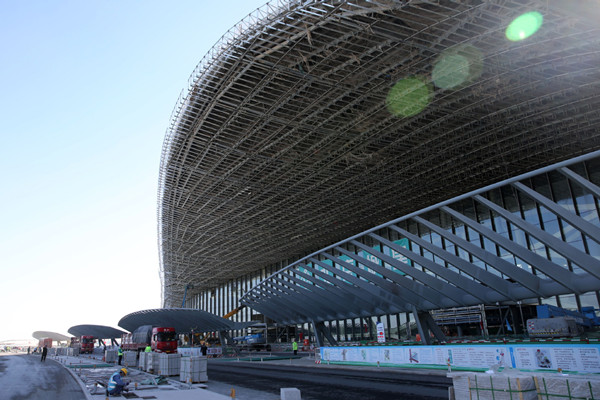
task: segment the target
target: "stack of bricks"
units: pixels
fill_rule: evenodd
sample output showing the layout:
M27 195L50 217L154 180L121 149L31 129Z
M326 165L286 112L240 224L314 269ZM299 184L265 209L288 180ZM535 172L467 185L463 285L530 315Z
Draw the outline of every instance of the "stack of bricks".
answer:
M144 352L140 352L139 356L138 365L139 368L144 371L147 371L147 354L149 353Z
M200 356L192 356L190 357L182 357L180 365L180 381L183 382L190 383L207 382L208 381L207 372L207 358Z
M110 363L114 363L117 359L117 350L115 350L107 349L105 352L105 362Z
M147 367L146 371L154 374L158 373L159 363L159 353L152 352L148 352L147 354L146 352L147 361L146 359Z
M125 351L123 356L122 365L126 366L127 367L136 367L137 365L137 352L133 351Z
M161 353L159 356L159 361L158 374L160 375L167 376L180 375L180 365L181 355L176 353L172 354Z
M468 373L452 373L447 375L453 379L453 390L455 399L502 400L538 400L538 395L532 375L510 374Z
M569 375L549 374L541 375L534 376L534 380L541 399L548 400L595 399L600 398L600 378L596 375Z

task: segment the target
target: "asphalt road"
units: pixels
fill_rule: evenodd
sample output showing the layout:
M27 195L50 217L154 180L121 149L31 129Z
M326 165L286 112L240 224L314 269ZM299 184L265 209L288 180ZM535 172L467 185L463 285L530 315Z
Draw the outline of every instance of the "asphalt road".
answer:
M74 377L60 364L48 358L42 364L40 356L35 355L1 355L0 360L0 399L5 400L81 400L87 398L84 392Z
M383 369L374 371L277 365L268 365L256 363L236 362L216 362L211 361L208 366L209 390L211 390L210 382L218 382L276 395L260 397L265 398L279 398L281 387L295 387L301 391L302 400L360 400L371 399L384 400L388 399L421 400L448 399L448 387L452 385L452 381L445 377L420 374L414 374ZM242 396L235 396L241 400Z

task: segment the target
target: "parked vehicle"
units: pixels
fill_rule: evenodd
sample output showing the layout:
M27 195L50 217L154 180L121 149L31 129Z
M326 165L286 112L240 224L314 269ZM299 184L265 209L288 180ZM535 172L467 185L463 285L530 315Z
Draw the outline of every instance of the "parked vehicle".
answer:
M139 327L131 333L122 335L121 345L124 350L140 351L144 351L149 344L154 352L175 353L177 350L177 345L178 341L177 334L174 328L170 327L157 327L150 325L144 325Z
M74 348L78 348L80 354L88 353L92 355L94 348L94 343L95 337L88 335L77 337L71 337L71 341L69 347Z

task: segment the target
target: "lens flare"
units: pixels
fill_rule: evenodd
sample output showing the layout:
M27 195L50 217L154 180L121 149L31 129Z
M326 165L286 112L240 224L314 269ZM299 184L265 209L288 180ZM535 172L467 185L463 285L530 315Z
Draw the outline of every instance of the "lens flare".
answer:
M430 102L432 92L431 85L417 77L411 77L400 80L392 87L387 96L386 101L386 105L390 113L396 116L405 117L413 116L424 110Z
M481 51L470 45L462 45L457 47L446 50L440 55L434 64L432 72L432 80L437 87L444 89L455 89L468 84L480 77L483 69L483 57Z
M507 38L512 41L518 41L526 39L538 31L543 22L543 15L535 10L521 15L512 21L507 28L505 33Z

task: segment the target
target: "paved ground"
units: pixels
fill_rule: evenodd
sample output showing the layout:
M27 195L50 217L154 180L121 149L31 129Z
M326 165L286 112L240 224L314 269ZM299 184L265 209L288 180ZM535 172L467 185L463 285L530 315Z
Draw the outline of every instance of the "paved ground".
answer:
M105 399L105 389L97 383L106 383L113 372L117 371L120 367L102 362L98 355L73 357L63 356L48 356L46 363L42 364L39 356L15 355L6 357L0 357L0 385L2 389L0 398L10 400L48 400L59 399L71 400L80 399L95 400ZM325 370L360 370L368 372L382 372L384 368L316 364L314 358L309 358L307 353L301 358L286 358L261 362L260 358L251 364L236 360L210 359L208 365L209 381L204 384L188 384L180 382L176 377L169 377L168 384L160 385L150 384L151 379L157 376L130 367L127 379L131 380L130 388L139 398L163 400L220 400L231 399L233 388L236 400L276 400L280 398L278 393L280 382L276 379L271 379L267 376L264 381L269 383L268 391L260 386L243 385L240 379L217 381L211 378L211 364L216 378L216 371L228 365L266 366L280 365L282 369L309 369L319 375L328 375ZM438 379L446 376L446 371L436 370L411 370L410 373L427 375L429 379ZM3 368L8 362L1 359L10 359L11 368ZM307 392L302 398L311 398ZM4 393L13 393L6 397ZM232 375L236 369L231 368Z
M41 362L40 356L21 354L3 354L0 358L0 398L4 400L77 400L86 399L86 391L72 375L57 362L48 357L45 362Z

